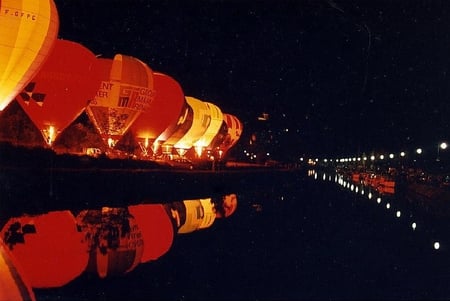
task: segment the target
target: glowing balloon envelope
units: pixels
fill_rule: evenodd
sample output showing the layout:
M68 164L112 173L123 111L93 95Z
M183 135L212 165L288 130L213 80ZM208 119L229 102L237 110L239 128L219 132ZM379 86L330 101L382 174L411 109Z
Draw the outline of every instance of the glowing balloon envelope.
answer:
M185 100L182 109L178 117L177 121L168 126L164 132L160 134L156 141L162 145L162 153L166 155L171 154L173 149L173 145L177 142L188 132L192 125L193 121L193 111L192 106L191 108Z
M153 74L155 94L154 100L150 104L147 110L141 113L131 126L131 130L135 133L139 143L144 152L144 155L147 155L148 147L152 145L158 136L168 128L172 123L176 122L185 102L183 90L176 80L165 74L154 72ZM157 143L153 147L153 151L156 152Z
M74 217L70 211L55 211L50 213L34 216L23 216L16 218L11 218L5 225L1 232L1 236L4 240L4 244L9 247L10 251L20 264L29 280L32 287L39 288L59 287L68 283L80 275L85 269L88 262L88 253L87 245L82 242L82 234L77 228L76 222Z
M174 236L174 227L167 212L162 204L143 204L139 205L128 206L130 214L135 218L137 224L141 230L143 242L144 242L144 248L141 259L141 263L142 263L157 259L168 251L172 244Z
M46 142L50 144L54 141L61 132L83 112L88 102L94 98L101 82L99 69L96 68L97 58L90 50L79 44L71 41L63 40L56 40L55 45L41 69L38 73L25 88L16 98L19 103L27 114L43 135Z
M53 0L36 0L32 1L20 0L2 0L0 3L0 110L4 109L25 86L38 71L46 59L47 54L49 53L57 36L59 25L58 13Z
M36 300L33 292L25 277L23 270L21 270L18 262L14 260L14 258L0 240L0 300L19 300L23 301L28 300Z
M178 131L171 136L167 141L163 143L163 149L170 146L170 143L174 143L173 147L176 149L179 155L183 156L206 131L210 124L211 120L211 113L208 105L204 102L198 99L191 97L186 97L186 101L189 106L192 110L192 123L189 129L184 134L181 138L176 141L171 141Z
M97 274L101 278L125 274L131 271L141 262L141 258L143 251L143 241L141 232L136 222L135 218L131 216L126 208L116 208L104 207L100 210L84 210L79 213L76 220L84 235L84 239L88 243L90 255L88 265L86 270Z
M201 157L204 149L211 143L214 138L218 133L221 126L223 122L223 114L219 107L209 102L205 102L210 111L211 121L205 132L194 144L195 149L198 156Z
M226 124L228 129L227 134L218 146L221 152L221 156L225 156L225 155L229 150L232 147L236 144L241 136L243 129L243 125L241 121L235 116L230 114L224 114L224 120Z
M112 147L117 143L141 113L147 110L154 98L154 92L153 71L143 62L136 58L129 56L118 54L112 59L99 58L98 61L102 74L102 81L97 92L96 96L89 104L86 109L87 114L98 130L106 144Z

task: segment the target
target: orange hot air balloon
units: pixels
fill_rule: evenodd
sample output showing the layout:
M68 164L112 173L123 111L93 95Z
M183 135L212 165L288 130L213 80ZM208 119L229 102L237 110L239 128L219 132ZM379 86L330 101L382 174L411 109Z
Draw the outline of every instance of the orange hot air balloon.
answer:
M80 275L85 269L87 265L89 256L87 245L82 242L83 235L77 228L76 221L71 212L67 211L55 211L40 215L34 216L24 216L12 218L6 223L1 232L1 236L5 244L22 267L32 287L37 288L42 288L59 287L68 283Z
M131 271L141 262L141 258L143 251L143 244L142 235L134 217L132 217L126 208L114 208L104 207L100 210L84 210L79 213L76 221L84 234L84 239L88 243L90 256L88 265L86 271L96 273L101 278L125 274Z
M136 58L129 56L118 54L112 59L99 58L98 61L101 71L102 81L97 92L96 96L89 104L86 109L87 114L98 130L106 144L112 148L130 127L140 114L148 109L154 98L154 92L153 71L143 62Z
M171 247L175 233L173 224L167 212L162 204L142 204L138 205L133 205L128 207L130 213L135 219L137 224L141 230L144 246L141 258L141 263L143 263L157 259L166 253Z
M16 98L21 106L36 126L41 132L46 142L51 145L62 131L83 112L88 102L95 97L96 93L101 82L99 68L95 68L97 63L97 58L92 52L80 44L66 40L56 40L54 47L41 69L20 94Z
M156 154L158 143L153 144L160 134L164 132L171 124L176 123L185 102L183 90L176 80L165 74L154 72L153 75L154 82L155 96L148 109L140 114L131 126L131 132L133 130L145 157L148 153L150 145Z
M59 25L58 13L53 0L36 0L32 1L20 0L2 0L0 3L0 111L3 110L36 74L44 62L47 55L50 51L57 36Z
M35 300L34 294L24 274L23 269L21 269L20 265L14 258L0 239L0 300L15 300L20 301L31 300Z

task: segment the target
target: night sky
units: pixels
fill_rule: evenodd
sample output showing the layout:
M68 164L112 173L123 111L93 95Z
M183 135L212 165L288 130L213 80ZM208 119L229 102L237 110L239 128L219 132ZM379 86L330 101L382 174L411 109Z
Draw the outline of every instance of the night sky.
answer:
M236 115L245 125L243 142L259 126L257 118L263 111L271 116L266 123L277 137L278 150L289 149L292 153L330 156L351 154L381 150L398 152L404 148L438 144L440 140L448 138L450 109L450 71L450 1L417 1L413 0L327 1L286 1L282 0L264 1L116 1L55 0L60 16L59 37L80 43L98 55L111 58L117 53L134 56L148 64L153 70L170 75L180 83L186 95L217 104L223 112Z

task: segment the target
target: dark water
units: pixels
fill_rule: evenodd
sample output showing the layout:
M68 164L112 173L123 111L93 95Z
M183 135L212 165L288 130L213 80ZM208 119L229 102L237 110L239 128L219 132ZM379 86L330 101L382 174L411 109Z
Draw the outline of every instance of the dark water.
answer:
M335 182L331 176L309 176L306 171L283 175L235 176L240 179L233 185L213 188L222 192L230 189L238 194L239 207L233 216L225 220L217 220L210 228L183 235L176 236L171 249L158 260L141 265L126 275L103 280L87 274L81 276L62 288L35 290L37 300L202 300L263 300L334 299L450 299L450 285L449 228L447 221L434 218L394 198L382 197L379 205L376 196L372 197ZM440 247L437 251L433 246L434 241L440 241ZM417 228L413 231L411 222L417 222ZM401 217L396 216L396 211L401 211ZM385 208L389 201L391 208Z

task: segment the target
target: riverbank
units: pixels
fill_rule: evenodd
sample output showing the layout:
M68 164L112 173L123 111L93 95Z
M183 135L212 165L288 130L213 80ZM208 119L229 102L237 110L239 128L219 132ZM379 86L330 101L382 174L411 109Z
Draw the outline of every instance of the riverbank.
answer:
M303 170L298 168L272 167L236 163L229 165L218 166L214 169L191 169L170 167L153 162L128 159L113 159L82 156L57 155L48 150L38 149L31 152L21 149L12 150L1 148L0 153L0 192L2 199L0 206L0 214L9 216L26 212L37 213L56 210L97 208L103 206L127 206L131 204L171 202L175 200L207 197L245 191L249 189L264 190L268 183L282 183L287 178L294 179L302 174Z

